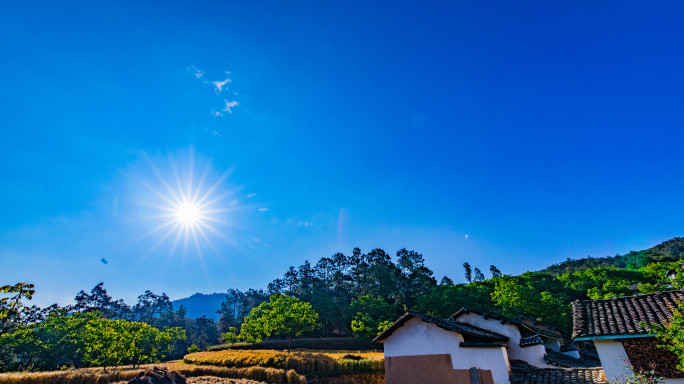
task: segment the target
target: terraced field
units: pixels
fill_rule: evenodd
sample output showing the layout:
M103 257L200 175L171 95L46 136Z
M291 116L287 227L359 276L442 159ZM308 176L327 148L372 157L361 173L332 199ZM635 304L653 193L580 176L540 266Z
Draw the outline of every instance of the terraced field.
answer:
M328 351L304 351L290 353L271 350L220 350L222 351L202 352L186 355L183 361L189 364L218 366L229 368L262 367L281 370L287 373L284 382L289 384L296 383L323 384L384 384L384 356L382 352Z

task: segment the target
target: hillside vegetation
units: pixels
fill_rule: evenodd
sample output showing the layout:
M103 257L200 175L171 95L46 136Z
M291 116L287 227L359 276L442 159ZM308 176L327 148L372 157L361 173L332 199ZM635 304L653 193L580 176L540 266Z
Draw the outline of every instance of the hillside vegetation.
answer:
M592 268L604 267L631 268L639 268L654 262L669 262L684 259L684 238L675 237L651 248L640 251L632 251L624 255L620 255L595 258L593 257L588 257L580 259L567 259L566 261L547 267L541 271L556 275L581 271Z
M107 367L131 363L157 362L204 350L221 342L242 342L242 348L250 348L251 343L258 342L284 347L275 340L287 339L287 348L322 348L346 345L332 340L352 336L368 342L408 309L444 318L448 317L461 307L468 306L509 317L524 316L542 321L568 333L571 327L571 301L581 299L598 299L684 288L684 274L679 266L684 250L684 239L674 238L649 249L609 258L571 260L537 272L527 272L520 275L507 275L493 265L486 268L463 263L463 275L467 283L458 284L446 275L438 280L419 252L402 249L393 257L380 248L365 253L356 247L351 255L338 254L320 259L313 265L307 261L297 268L293 267L269 284L266 290L229 290L221 306L218 323L208 318L188 319L184 307L174 311L168 296L146 291L133 306L111 298L101 283L89 292L79 291L72 306L40 308L26 305L34 292L33 285L22 283L0 288L0 328L0 370L78 368L97 365ZM333 370L350 364L335 362ZM308 343L297 338L321 341Z

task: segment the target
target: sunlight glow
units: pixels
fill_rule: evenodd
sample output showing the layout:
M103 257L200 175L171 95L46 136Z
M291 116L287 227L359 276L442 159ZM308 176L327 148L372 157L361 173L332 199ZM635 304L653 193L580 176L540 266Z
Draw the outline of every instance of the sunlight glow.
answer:
M156 176L158 183L152 184L148 181L143 183L152 194L149 201L142 203L153 209L155 213L147 217L159 221L158 225L141 238L145 238L158 233L159 237L151 252L163 244L170 244L172 255L178 246L182 246L184 255L188 254L188 248L194 248L196 256L202 261L203 257L203 251L208 247L216 251L211 238L217 238L232 244L237 243L226 235L226 228L235 226L234 220L228 220L229 213L239 208L226 203L225 199L236 191L224 191L224 183L231 173L231 169L214 180L212 184L207 183L208 179L212 179L209 164L198 178L194 171L194 157L191 150L188 157L183 163L182 172L177 168L173 156L169 156L172 174L170 181L148 160L150 167Z
M176 211L176 219L181 223L186 226L190 226L198 224L201 219L201 212L197 206L194 202L188 202L187 199L184 199L183 203L175 207Z

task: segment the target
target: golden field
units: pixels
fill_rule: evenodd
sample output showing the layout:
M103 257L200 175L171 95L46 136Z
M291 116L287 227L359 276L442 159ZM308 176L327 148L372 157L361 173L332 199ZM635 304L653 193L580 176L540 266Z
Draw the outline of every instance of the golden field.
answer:
M220 383L232 383L220 379L237 379L232 381L237 384L252 384L256 383L283 384L384 384L384 356L382 352L347 352L339 351L285 352L269 350L224 350L212 352L202 352L186 355L183 361L173 361L164 363L144 365L137 367L127 366L109 369L105 372L102 368L91 368L44 372L17 372L0 374L0 384L27 384L31 383L44 384L96 384L125 383L147 368L155 366L177 371L189 379L189 384ZM361 360L342 359L347 354L361 356Z
M0 384L29 384L33 383L42 384L102 384L126 382L132 379L140 372L152 366L165 367L178 372L187 377L211 376L221 378L246 379L272 384L293 383L306 383L305 378L293 372L289 372L279 369L255 366L240 368L232 368L213 366L200 366L184 363L179 361L146 365L138 367L126 366L113 369L108 369L106 373L100 368L93 368L43 372L17 372L0 374Z
M384 356L382 352L319 351L305 352L294 352L290 353L271 350L220 350L222 351L200 352L184 356L184 362L189 364L208 365L239 368L244 367L258 366L288 370L293 370L300 374L308 376L339 376L347 374L372 373L384 372ZM345 355L361 356L360 360L343 359Z

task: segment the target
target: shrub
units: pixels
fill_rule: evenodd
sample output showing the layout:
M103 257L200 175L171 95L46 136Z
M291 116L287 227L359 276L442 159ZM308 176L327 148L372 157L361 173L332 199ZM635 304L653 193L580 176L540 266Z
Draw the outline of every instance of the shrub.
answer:
M382 351L382 344L372 342L352 337L347 338L305 338L292 340L292 349L322 350L331 351L341 350L348 351ZM257 343L233 343L218 345L207 348L207 351L218 351L228 349L241 349L260 350L264 349L275 350L286 350L288 346L287 340L270 340Z

